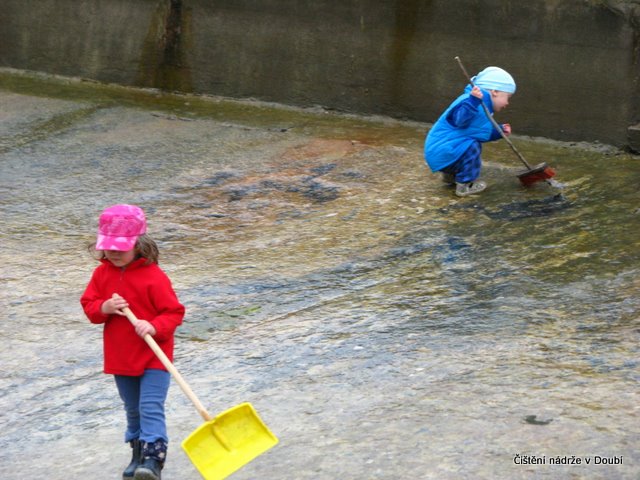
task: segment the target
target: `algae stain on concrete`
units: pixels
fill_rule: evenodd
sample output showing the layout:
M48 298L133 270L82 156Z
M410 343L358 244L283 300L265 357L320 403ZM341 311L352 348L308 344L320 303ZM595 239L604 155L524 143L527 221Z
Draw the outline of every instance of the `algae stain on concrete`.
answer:
M150 23L142 51L137 86L150 87L169 91L192 92L191 70L188 64L187 57L191 35L191 9L185 8L182 0L164 0L159 3Z
M74 110L70 112L61 113L43 121L34 123L30 125L17 135L0 136L0 154L19 148L34 142L41 141L66 130L85 121L87 117L91 116L98 110L104 107L101 105L92 105Z

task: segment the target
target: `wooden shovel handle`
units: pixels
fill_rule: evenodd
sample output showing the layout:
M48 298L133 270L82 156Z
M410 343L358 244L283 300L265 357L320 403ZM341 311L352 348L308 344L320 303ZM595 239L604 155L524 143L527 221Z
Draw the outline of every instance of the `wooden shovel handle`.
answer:
M212 418L201 402L163 351L154 339L147 333L143 338L175 380L183 391L191 401L205 421L210 421ZM138 320L131 310L126 307L121 310L134 326Z
M500 126L495 120L489 111L483 100L482 99L481 104L486 115L494 127L508 144L524 165L530 170L532 170L532 168L521 153L519 152L515 146L502 130ZM462 71L466 78L473 87L475 87L475 84L467 72L460 58L456 55L455 59L458 63Z

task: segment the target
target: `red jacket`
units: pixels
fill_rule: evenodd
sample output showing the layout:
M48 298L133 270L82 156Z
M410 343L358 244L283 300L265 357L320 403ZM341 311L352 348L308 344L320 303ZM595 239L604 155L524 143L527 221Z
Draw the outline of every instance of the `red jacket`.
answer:
M168 277L157 264L145 265L146 259L139 258L124 268L117 267L107 260L102 260L102 264L95 269L88 285L80 300L85 313L91 322L97 324L105 324L103 333L104 353L104 373L131 376L141 376L145 369L157 369L166 370L160 361L143 339L136 334L133 326L125 316L117 315L106 315L101 312L102 303L117 293L128 302L131 310L137 318L147 320L153 325L157 332L154 338L168 357L173 362L174 331L182 322L185 310L184 306L179 302Z

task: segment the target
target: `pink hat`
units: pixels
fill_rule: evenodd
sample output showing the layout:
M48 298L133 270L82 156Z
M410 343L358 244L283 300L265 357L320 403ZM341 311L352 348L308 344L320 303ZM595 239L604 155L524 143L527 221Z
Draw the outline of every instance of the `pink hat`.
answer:
M146 233L146 221L144 213L139 207L132 205L120 204L109 207L102 212L99 219L99 226L96 245L96 250L105 250L128 251L133 249L139 236Z

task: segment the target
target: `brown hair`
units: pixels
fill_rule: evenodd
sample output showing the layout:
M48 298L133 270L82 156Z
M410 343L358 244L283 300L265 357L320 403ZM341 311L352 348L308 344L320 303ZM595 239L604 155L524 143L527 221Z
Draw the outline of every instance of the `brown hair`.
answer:
M156 263L157 265L159 262L159 250L155 241L145 234L139 236L135 246L136 256L142 257L146 259L146 264Z
M155 241L145 234L139 236L134 247L136 256L136 259L141 257L146 259L145 264L159 263L159 250ZM95 249L96 243L94 242L89 244L87 248L91 255L97 260L101 260L105 258L104 251Z

